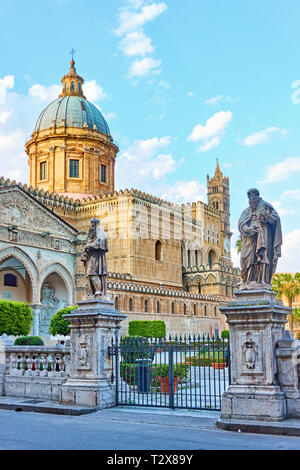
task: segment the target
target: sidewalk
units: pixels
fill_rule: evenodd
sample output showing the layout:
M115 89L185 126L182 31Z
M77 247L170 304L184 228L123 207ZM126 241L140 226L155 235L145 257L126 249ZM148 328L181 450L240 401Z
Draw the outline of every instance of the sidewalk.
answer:
M29 412L77 416L88 414L113 420L123 420L129 422L135 422L152 424L169 425L175 424L183 428L208 429L212 430L216 429L247 433L262 434L268 434L300 437L300 420L285 420L281 422L253 421L247 420L239 421L237 420L233 421L221 419L220 412L216 411L179 409L129 406L121 406L100 410L98 408L66 405L56 402L39 399L0 396L0 409Z

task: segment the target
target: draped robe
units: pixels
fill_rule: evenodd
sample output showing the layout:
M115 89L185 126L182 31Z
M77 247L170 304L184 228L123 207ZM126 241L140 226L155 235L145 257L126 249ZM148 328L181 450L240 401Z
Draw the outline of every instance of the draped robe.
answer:
M242 247L240 260L241 264L241 276L244 283L256 282L262 284L271 284L272 277L276 270L278 259L281 255L282 236L280 219L278 214L272 206L260 197L257 207L253 210L250 206L242 212L238 223L238 227L241 234ZM263 209L267 212L267 216L259 216L259 209ZM259 225L259 230L255 233L250 233L254 225Z

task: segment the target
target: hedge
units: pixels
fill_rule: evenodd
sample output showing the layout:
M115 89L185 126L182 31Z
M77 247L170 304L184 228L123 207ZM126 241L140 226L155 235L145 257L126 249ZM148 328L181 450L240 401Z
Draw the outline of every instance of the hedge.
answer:
M166 326L164 321L158 320L150 321L134 320L129 322L129 327L128 331L130 336L151 337L159 338L166 336Z
M137 385L137 378L138 364L124 363L120 363L120 375L123 380L129 385ZM149 374L151 374L152 382L152 387L159 387L160 385L159 377L168 377L169 371L169 364L159 364L155 365L149 365ZM183 384L188 380L189 369L189 365L185 364L178 363L174 365L174 377L178 377Z
M223 330L221 333L221 338L224 339L229 339L229 330Z
M69 322L67 319L63 318L63 315L67 315L71 313L72 313L73 310L78 308L77 304L76 306L68 307L64 308L60 310L55 314L51 317L49 329L50 334L54 336L58 335L67 336L70 334Z
M42 339L40 337L36 336L27 336L23 337L20 337L15 340L14 344L17 345L31 345L35 346L44 345L44 343Z
M33 322L33 315L31 307L28 303L13 301L0 300L0 336L5 333L8 335L19 336L28 335L31 329Z
M226 357L224 353L224 356L222 351L217 351L213 352L207 352L204 354L200 354L200 356L194 356L186 357L186 362L193 366L211 366L212 363L219 362L217 363L225 362Z

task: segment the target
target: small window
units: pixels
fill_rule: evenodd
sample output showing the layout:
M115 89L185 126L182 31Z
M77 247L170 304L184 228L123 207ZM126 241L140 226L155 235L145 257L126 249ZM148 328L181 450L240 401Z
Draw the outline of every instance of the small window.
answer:
M196 305L195 303L193 307L194 311L194 315L196 315Z
M162 245L160 241L158 241L160 240L156 241L155 246L155 259L159 261L161 261L162 253Z
M204 316L207 316L207 307L205 304L204 309Z
M217 308L215 305L214 310L214 315L216 318L217 314Z
M118 309L118 297L115 297L115 299L114 303L115 309Z
M149 301L145 300L145 313L149 312L148 311L148 302Z
M175 306L173 302L171 308L172 314L176 313L175 312Z
M184 315L186 315L186 304L184 304Z
M40 180L46 180L47 176L47 162L41 162L40 165Z
M129 302L129 311L132 312L132 300L130 297Z
M11 274L5 274L4 277L4 286L17 287L17 277L15 275Z
M69 176L74 178L78 178L79 176L79 160L76 160L70 159L69 164L70 165L69 170Z
M158 300L157 303L157 313L160 313L160 304Z
M101 163L100 170L100 180L102 183L106 183L106 166L102 164Z
M198 283L198 294L201 294L201 285L202 284Z
M75 87L74 82L71 82L71 92L74 92L75 91Z
M78 87L78 91L80 94L81 90L81 86L79 82Z

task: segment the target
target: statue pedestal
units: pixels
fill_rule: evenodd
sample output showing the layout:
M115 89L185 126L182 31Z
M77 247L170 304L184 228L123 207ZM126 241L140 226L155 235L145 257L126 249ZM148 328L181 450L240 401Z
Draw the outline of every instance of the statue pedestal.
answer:
M242 289L236 293L236 300L229 303L227 307L221 307L220 310L226 315L230 331L230 350L231 384L222 397L221 418L233 420L234 419L280 421L286 417L286 403L285 394L281 391L277 378L277 368L275 354L276 343L283 337L287 315L291 310L283 306L271 289L263 288L261 289Z
M115 384L112 380L112 359L108 355L108 347L111 346L112 339L118 338L120 327L120 322L127 317L114 309L112 300L106 300L100 297L93 299L89 298L78 303L78 309L74 310L71 314L65 316L70 322L70 345L71 349L70 366L70 377L62 387L61 398L61 403L104 408L115 406L116 402L115 389Z

